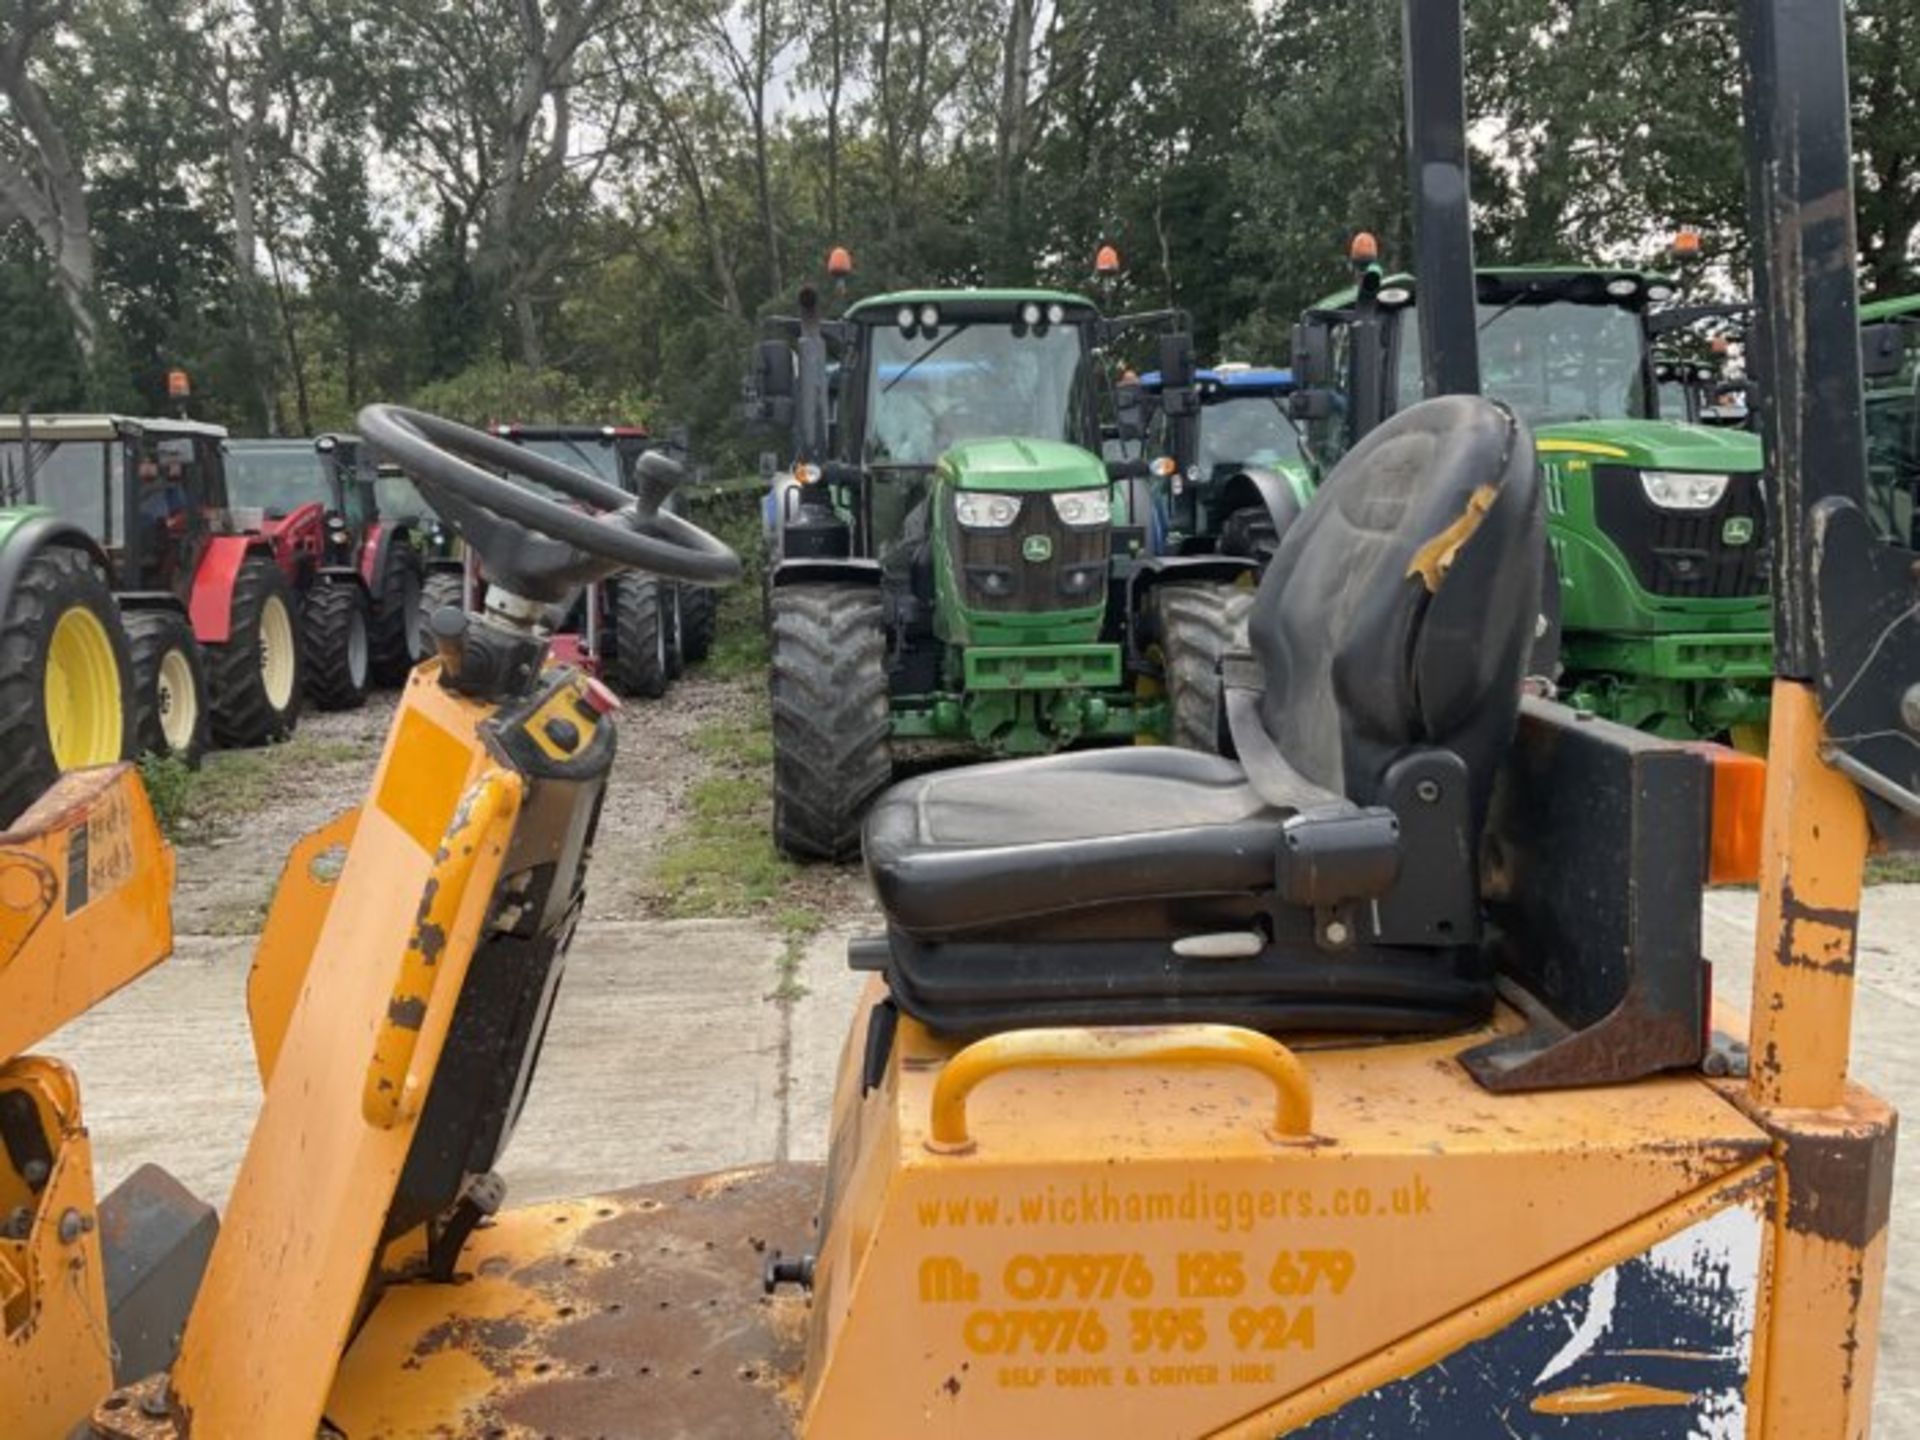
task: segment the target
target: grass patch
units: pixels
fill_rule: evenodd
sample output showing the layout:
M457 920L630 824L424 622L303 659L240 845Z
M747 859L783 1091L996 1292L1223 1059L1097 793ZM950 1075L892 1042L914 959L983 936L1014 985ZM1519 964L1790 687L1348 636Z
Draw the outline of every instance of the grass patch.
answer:
M1920 883L1920 855L1906 854L1892 854L1871 857L1866 865L1865 879L1867 884Z
M698 918L745 915L763 910L779 899L796 869L777 852L771 840L771 728L764 706L756 706L751 714L738 721L708 727L695 738L696 747L716 768L691 788L687 821L668 839L649 874L649 893L670 918Z
M694 498L691 517L735 549L742 560L742 578L719 592L713 645L701 670L715 678L732 679L764 672L769 658L762 608L762 581L766 560L760 507L761 491L745 492Z
M243 817L270 807L295 773L363 761L370 752L361 744L297 736L283 744L254 749L218 752L207 757L197 772L173 757L145 756L139 764L157 817L168 838L176 842L204 839L237 825Z
M779 854L771 839L772 732L764 701L756 699L753 709L740 720L710 727L694 736L694 747L713 764L713 771L692 786L686 822L669 838L650 869L645 889L663 913L672 918L769 917L783 944L768 1000L791 1005L808 993L799 976L807 945L825 926L825 915L799 893L800 869Z

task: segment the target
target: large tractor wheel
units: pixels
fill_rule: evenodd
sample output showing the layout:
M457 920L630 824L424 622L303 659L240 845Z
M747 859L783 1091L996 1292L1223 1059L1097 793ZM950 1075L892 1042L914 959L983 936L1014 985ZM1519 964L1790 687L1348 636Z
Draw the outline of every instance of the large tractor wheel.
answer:
M48 544L26 562L0 615L0 824L10 824L67 770L115 762L126 756L132 732L132 679L126 643L112 594L88 555L74 546Z
M424 625L422 565L416 552L406 544L390 543L376 584L369 632L374 682L383 685L403 684L413 666L423 659L430 650Z
M870 801L891 779L890 717L883 610L880 592L869 586L813 584L776 588L771 597L772 625L771 689L774 742L774 838L780 851L799 860L841 860L859 852L861 820Z
M611 603L615 645L605 676L620 693L641 698L659 698L665 694L671 680L671 585L651 575L630 573L606 582L606 593Z
M296 727L303 697L303 669L298 636L295 596L275 562L264 556L253 556L242 564L233 591L229 637L225 644L207 646L214 699L212 722L216 743L229 747L258 746L290 737Z
M134 684L136 751L179 759L190 767L198 767L209 742L212 708L207 673L200 647L185 616L172 610L132 611L125 618Z
M302 647L305 663L307 693L322 710L358 709L366 701L371 678L370 607L365 593L358 584L320 579L308 591L302 614Z
M431 619L439 610L449 607L464 609L466 602L466 588L464 572L452 569L436 569L428 572L422 585L418 601L419 633L423 648L430 654L433 649L430 626Z
M687 587L669 582L663 586L663 600L668 612L668 650L667 663L669 681L677 680L684 674L687 662L684 650L684 594Z
M680 589L680 628L681 650L687 664L696 664L705 660L711 651L717 618L718 592L714 587L683 585Z
M1168 583L1153 588L1147 598L1152 650L1161 665L1168 718L1164 738L1168 744L1212 753L1218 750L1219 661L1224 654L1247 644L1247 623L1254 591L1235 585L1215 583Z

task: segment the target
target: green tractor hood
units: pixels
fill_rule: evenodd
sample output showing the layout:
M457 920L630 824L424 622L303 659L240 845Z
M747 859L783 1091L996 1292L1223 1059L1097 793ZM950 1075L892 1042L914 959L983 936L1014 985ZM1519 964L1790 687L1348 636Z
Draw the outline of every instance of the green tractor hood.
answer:
M1008 438L965 441L957 444L940 456L937 478L960 489L1019 494L1104 488L1108 483L1104 462L1089 452L1069 443L1032 439Z
M1535 444L1543 460L1566 455L1580 455L1596 461L1644 469L1736 473L1755 473L1763 469L1763 451L1759 437L1745 431L1653 420L1614 419L1539 426L1535 431Z

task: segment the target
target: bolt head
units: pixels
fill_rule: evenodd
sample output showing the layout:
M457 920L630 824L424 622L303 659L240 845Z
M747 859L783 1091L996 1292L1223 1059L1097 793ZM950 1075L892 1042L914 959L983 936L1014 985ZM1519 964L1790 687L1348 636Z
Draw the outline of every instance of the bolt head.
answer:
M1415 792L1418 799L1424 803L1431 804L1437 802L1441 794L1441 788L1437 781L1430 779L1422 779L1416 783Z
M1337 947L1345 946L1351 937L1348 925L1342 921L1336 920L1328 923L1325 927L1323 933L1324 938L1328 944Z

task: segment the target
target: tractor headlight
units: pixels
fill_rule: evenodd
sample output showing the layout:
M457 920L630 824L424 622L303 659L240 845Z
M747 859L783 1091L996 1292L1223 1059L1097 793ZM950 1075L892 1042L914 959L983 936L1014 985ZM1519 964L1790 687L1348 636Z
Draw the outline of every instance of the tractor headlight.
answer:
M1022 306L1020 312L1020 319L1023 324L1030 327L1037 326L1041 323L1043 312L1039 304L1029 301Z
M1046 312L1046 319L1050 325L1058 325L1064 322L1065 316L1064 306L1056 302L1048 305Z
M1062 522L1070 526L1089 527L1110 523L1112 510L1110 491L1104 489L1087 490L1055 493L1050 497L1056 513Z
M961 525L968 528L985 528L1002 529L1012 525L1020 513L1022 501L1020 496L982 492L959 491L955 498L955 517Z
M1647 499L1657 508L1670 511L1706 511L1717 505L1725 495L1731 479L1725 474L1655 471L1649 470L1641 473L1641 483Z

